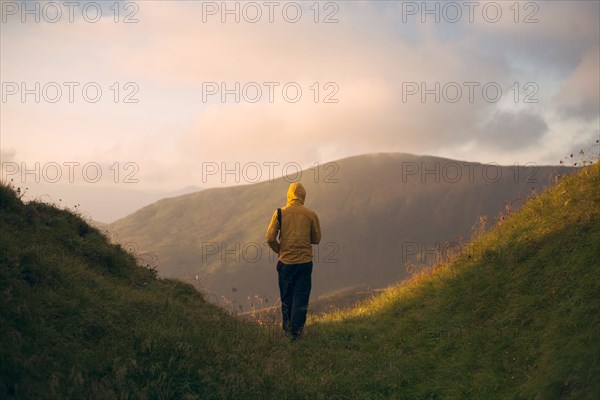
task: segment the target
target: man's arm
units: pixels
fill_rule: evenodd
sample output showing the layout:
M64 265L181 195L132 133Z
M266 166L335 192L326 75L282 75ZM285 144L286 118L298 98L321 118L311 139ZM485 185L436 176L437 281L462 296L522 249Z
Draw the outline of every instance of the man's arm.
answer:
M277 239L278 234L280 230L279 223L277 217L277 211L275 211L274 215L273 215L269 226L267 230L266 237L267 243L270 248L277 254L279 254L280 244Z
M320 222L318 217L315 212L314 217L311 226L311 244L319 244L321 239L321 233Z

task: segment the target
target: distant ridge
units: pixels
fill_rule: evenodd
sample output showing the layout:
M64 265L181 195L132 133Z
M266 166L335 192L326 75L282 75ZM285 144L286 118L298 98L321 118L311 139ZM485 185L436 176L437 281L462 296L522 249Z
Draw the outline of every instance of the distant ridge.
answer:
M554 181L554 177L570 170L564 167L504 167L401 153L380 153L355 156L320 165L318 169L304 171L301 180L307 190L307 206L315 210L322 220L323 240L318 249L313 277L313 292L316 296L350 287L382 287L407 277L406 265L417 261L418 255L425 259L417 263L430 262L444 242L468 239L478 216L487 216L490 224L505 207L505 203L541 190ZM136 243L141 250L154 252L160 261L159 272L165 276L178 278L201 285L216 300L227 300L241 304L243 312L253 306L271 306L278 296L274 270L275 257L265 244L264 235L274 209L285 204L285 194L290 180L284 177L268 182L206 190L157 202L111 224L121 240ZM521 201L515 201L511 207L517 208Z

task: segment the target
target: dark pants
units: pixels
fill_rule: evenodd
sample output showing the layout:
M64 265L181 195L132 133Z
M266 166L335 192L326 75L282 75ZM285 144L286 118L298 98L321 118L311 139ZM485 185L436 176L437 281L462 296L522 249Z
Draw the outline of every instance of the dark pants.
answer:
M306 319L309 299L311 288L311 277L313 266L312 261L307 263L299 264L284 264L279 260L277 266L282 312L282 323L284 333L290 335L293 340L301 335Z

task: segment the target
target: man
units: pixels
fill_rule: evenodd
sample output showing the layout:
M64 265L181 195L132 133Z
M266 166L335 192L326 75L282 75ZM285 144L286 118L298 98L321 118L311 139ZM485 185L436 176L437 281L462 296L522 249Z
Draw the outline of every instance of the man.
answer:
M306 192L301 183L291 183L287 193L287 205L281 209L281 226L279 221L277 209L273 215L266 234L266 239L269 246L278 256L277 269L282 311L282 325L284 333L294 340L301 337L306 318L311 287L311 276L313 265L313 257L312 244L319 244L321 237L320 223L317 214L304 206ZM279 232L279 241L276 239Z

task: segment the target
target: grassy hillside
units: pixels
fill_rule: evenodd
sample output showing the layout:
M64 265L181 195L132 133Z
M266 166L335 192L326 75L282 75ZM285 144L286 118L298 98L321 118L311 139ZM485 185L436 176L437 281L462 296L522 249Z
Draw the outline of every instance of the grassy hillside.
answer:
M228 397L229 392L242 389L251 394L256 386L262 389L268 380L261 377L265 374L264 356L270 335L253 325L241 325L223 311L205 301L193 287L176 281L156 279L156 272L136 265L135 259L119 247L109 243L105 237L74 214L39 203L23 204L9 187L0 186L0 225L2 236L0 251L0 340L0 398L33 398L37 399L82 398L180 398L189 393L204 399L209 396ZM260 354L260 368L236 372L238 364L252 365ZM253 346L237 346L241 339Z
M492 222L508 201L528 195L533 187L539 191L551 181L551 175L569 170L562 167L524 167L484 165L432 157L393 153L356 156L320 166L317 170L304 171L300 178L307 191L307 206L315 210L321 219L323 238L316 257L314 294L323 295L350 287L363 291L369 287L384 287L408 277L405 263L415 262L413 247L433 248L440 243L469 237L474 222L478 216L486 216ZM122 241L137 243L141 250L155 253L160 261L158 266L160 275L193 282L198 274L206 291L214 294L220 300L225 297L249 310L248 295L271 299L263 305L269 306L277 295L277 284L273 277L275 257L266 244L264 236L274 210L284 205L289 179L281 178L256 184L214 189L157 202L111 225Z
M523 208L477 240L451 263L443 264L348 311L310 319L304 340L290 344L269 329L234 319L207 302L187 284L157 278L153 272L135 265L135 260L73 214L36 203L22 204L11 190L3 186L0 191L0 225L2 233L0 260L1 337L0 398L76 398L389 399L597 399L600 385L600 165L584 168L578 175L564 178L555 188L529 201Z
M600 393L600 167L597 163L575 176L566 178L554 189L528 202L524 208L467 247L457 259L420 276L351 311L318 319L313 325L325 333L321 337L347 338L348 357L347 364L358 363L373 371L368 380L362 379L358 369L347 369L345 379L349 382L362 382L361 389L354 385L346 393L367 393L371 387L383 395L391 393L412 393L406 398L471 398L596 399ZM338 351L332 339L328 344L310 354L325 363Z

